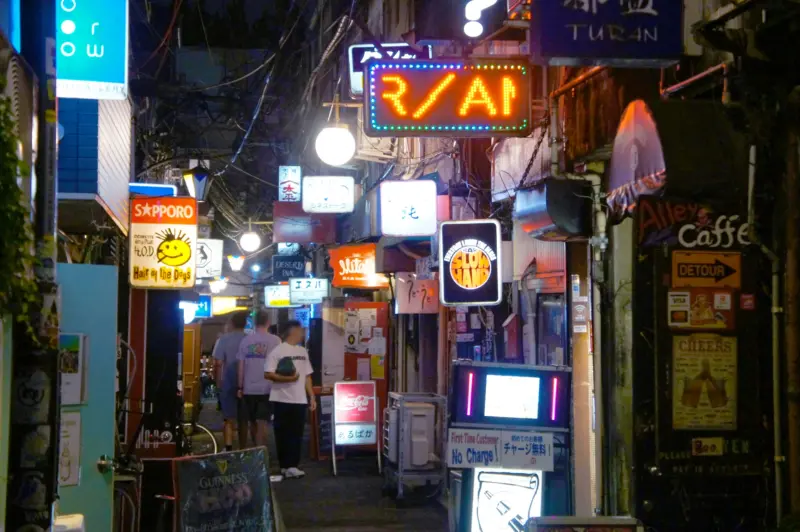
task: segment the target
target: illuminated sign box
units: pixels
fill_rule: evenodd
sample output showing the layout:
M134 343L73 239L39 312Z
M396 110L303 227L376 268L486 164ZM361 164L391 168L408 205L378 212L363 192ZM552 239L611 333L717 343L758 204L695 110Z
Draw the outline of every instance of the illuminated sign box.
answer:
M524 60L415 60L397 61L379 60L368 63L366 70L367 88L364 99L368 117L363 124L367 137L433 137L438 136L465 137L528 136L531 131L531 67Z
M501 251L502 244L499 221L495 220L474 220L472 221L450 221L441 223L438 234L439 258L440 301L444 306L477 305L498 305L502 299L502 260Z
M383 59L383 50L388 54L389 58L395 60L402 60L424 58L431 58L432 50L430 46L426 46L421 50L413 48L408 43L386 43L381 45L382 51L374 44L361 44L351 45L348 49L348 60L350 87L350 93L355 98L360 99L363 94L364 82L364 64L371 59Z
M567 370L525 366L516 364L454 363L452 378L453 399L450 412L451 426L479 425L484 426L510 426L551 430L568 430L570 425L571 391L571 373Z
M385 181L380 184L380 206L381 232L383 236L406 237L421 237L434 235L437 231L437 189L435 181L425 180L409 180L407 181Z
M290 291L290 303L298 305L313 304L320 304L329 294L329 280L321 278L292 278L289 283Z
M274 285L265 287L265 306L268 308L287 308L295 306L291 304L290 287L289 285Z

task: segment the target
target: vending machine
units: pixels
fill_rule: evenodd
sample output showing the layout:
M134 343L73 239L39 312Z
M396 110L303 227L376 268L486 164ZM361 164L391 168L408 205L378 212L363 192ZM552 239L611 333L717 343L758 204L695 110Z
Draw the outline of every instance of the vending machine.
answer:
M459 532L481 532L524 531L537 517L549 515L569 515L572 509L570 444L572 374L570 368L527 366L457 360L452 367L449 400L447 463L451 471L460 470L459 497L451 511L453 528Z

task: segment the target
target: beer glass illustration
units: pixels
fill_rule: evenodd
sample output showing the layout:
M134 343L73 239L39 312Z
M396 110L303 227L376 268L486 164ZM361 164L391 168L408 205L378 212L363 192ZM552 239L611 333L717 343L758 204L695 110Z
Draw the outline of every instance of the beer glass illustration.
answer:
M539 490L541 481L539 472L522 473L502 472L479 472L475 481L478 483L477 498L473 503L477 505L477 523L472 524L477 526L477 532L524 531L529 520L540 515L540 508L535 503Z

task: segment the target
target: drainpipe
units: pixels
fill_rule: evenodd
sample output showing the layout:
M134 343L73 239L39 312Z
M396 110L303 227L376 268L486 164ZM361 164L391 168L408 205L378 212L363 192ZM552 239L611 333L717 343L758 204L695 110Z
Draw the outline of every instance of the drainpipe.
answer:
M773 447L775 478L775 494L776 522L780 523L783 512L783 463L785 459L782 448L782 434L780 391L781 376L780 371L780 314L784 311L781 307L780 290L780 282L781 262L779 257L761 241L755 228L755 218L754 195L757 153L756 146L750 146L749 159L748 200L748 222L749 240L758 247L768 258L772 265L771 325L772 343L772 368L773 388L772 392L773 408Z
M660 92L662 99L666 99L699 81L703 80L715 74L721 73L723 77L723 86L722 103L726 105L730 103L731 97L729 87L729 69L733 66L733 62L729 61L714 66L698 74L676 84L665 88L662 88Z

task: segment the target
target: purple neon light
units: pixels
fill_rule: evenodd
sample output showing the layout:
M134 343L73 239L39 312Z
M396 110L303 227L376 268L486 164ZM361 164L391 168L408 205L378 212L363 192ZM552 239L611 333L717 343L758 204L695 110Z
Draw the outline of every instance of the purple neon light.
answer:
M474 376L473 372L470 372L468 378L468 389L467 406L466 415L471 417L472 409L472 404L473 382Z
M551 402L551 420L554 421L556 420L557 393L558 387L558 378L554 377L552 381L553 385L552 397Z

